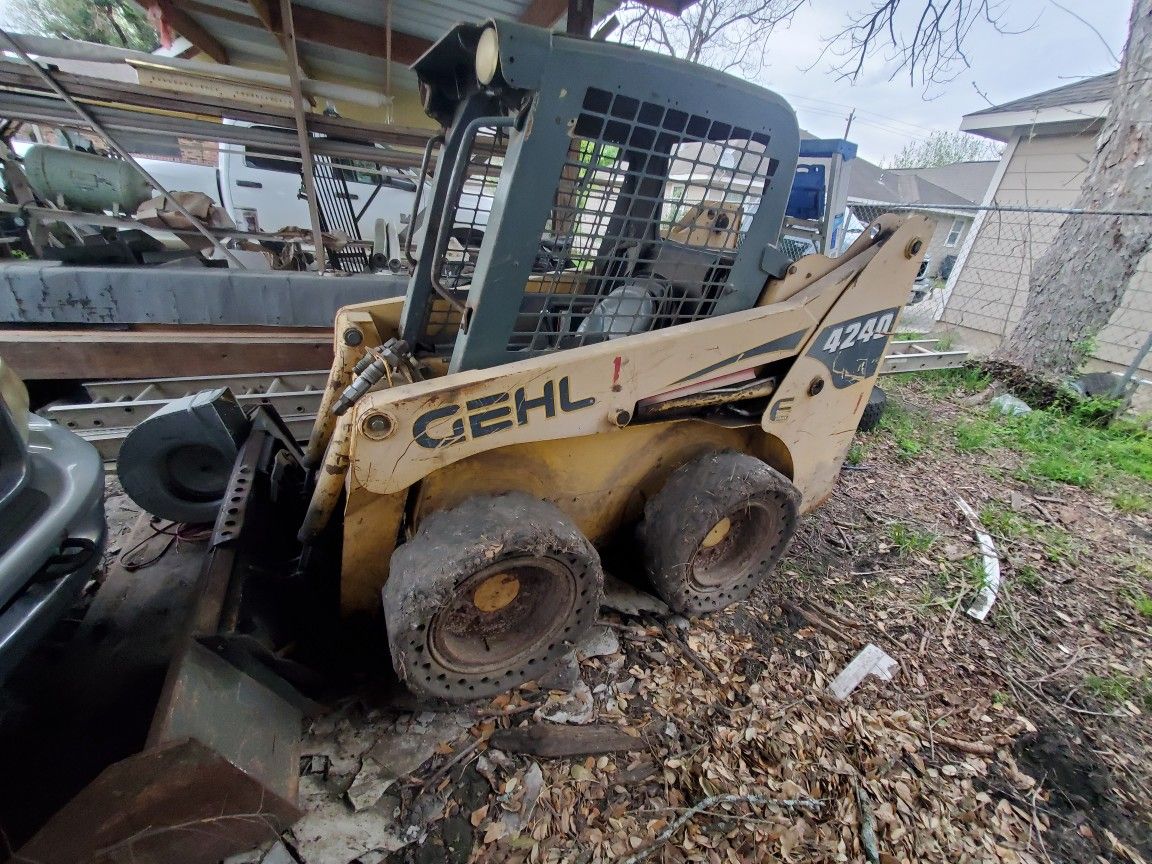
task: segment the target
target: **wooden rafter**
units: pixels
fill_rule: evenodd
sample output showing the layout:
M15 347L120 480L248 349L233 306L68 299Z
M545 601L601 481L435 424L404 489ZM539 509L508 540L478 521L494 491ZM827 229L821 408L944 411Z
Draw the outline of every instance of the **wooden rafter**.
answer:
M384 59L386 55L386 28L293 3L292 12L298 42L326 45ZM276 3L253 3L251 14L233 9L214 6L195 0L183 0L182 8L210 17L267 29L258 6L263 5L274 10ZM432 44L429 40L394 30L392 36L392 61L400 64L409 65L421 56Z
M315 76L303 60L296 56L296 52L290 49L282 24L282 12L280 8L268 0L249 0L249 4L266 31L276 40L285 56L289 62L296 61L304 77L311 78ZM306 97L310 103L314 103L310 97Z
M142 6L156 8L164 20L177 32L186 38L198 49L220 64L227 64L229 59L227 50L211 33L196 21L186 10L187 3L179 6L171 0L139 0Z
M530 25L551 28L568 10L568 0L534 0L520 16L519 21Z
M526 24L549 28L553 27L568 11L568 0L534 0L520 16L519 21ZM694 4L698 0L636 0L639 4L676 15L681 14L685 9Z

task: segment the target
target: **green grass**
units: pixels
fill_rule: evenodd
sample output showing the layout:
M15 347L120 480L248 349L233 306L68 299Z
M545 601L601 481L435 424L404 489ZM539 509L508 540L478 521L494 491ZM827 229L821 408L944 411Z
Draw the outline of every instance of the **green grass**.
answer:
M1106 676L1088 675L1084 677L1084 688L1102 702L1118 705L1130 700L1140 703L1145 710L1152 709L1152 679L1138 679L1127 674L1113 673Z
M863 462L865 454L865 449L858 441L854 441L851 445L847 454L846 461L849 465L858 466Z
M935 347L940 351L948 351L952 349L956 343L956 334L952 332L944 332L933 335L937 343Z
M1028 530L1030 523L1014 511L998 504L991 504L981 510L979 516L981 523L991 533L1005 539L1012 539L1020 536Z
M1021 565L1013 568L1014 581L1037 593L1043 583L1043 579L1035 568L1030 565Z
M1019 474L1020 479L1030 482L1040 479L1094 489L1101 481L1136 480L1152 482L1152 435L1135 423L1119 420L1105 426L1089 418L1089 414L1064 414L1047 410L1035 410L1023 416L1004 416L991 412L987 416L960 422L954 431L957 450L965 452L1011 449L1026 456Z
M898 447L897 458L903 461L910 461L930 446L936 429L925 411L911 411L898 400L890 399L878 425L877 429L890 434Z
M1113 505L1122 512L1133 513L1144 513L1152 509L1152 499L1148 495L1127 491L1123 491L1116 494L1113 498Z
M938 537L934 533L917 528L907 526L901 523L895 523L889 526L889 535L893 546L902 554L909 554L926 552L935 542Z
M1142 592L1130 594L1129 599L1137 613L1146 618L1152 619L1152 599Z

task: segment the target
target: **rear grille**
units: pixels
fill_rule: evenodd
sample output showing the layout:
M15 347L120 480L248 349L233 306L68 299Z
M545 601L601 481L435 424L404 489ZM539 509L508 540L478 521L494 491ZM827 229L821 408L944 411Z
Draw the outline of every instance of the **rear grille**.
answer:
M577 346L705 318L726 289L730 268L778 162L767 154L768 135L624 95L590 87L584 97L518 314L506 348L536 352ZM506 129L482 128L473 140L463 181L451 192L444 226L451 225L449 242L433 266L445 291L462 305L485 234L506 147ZM432 303L425 332L444 333L460 316L448 303Z

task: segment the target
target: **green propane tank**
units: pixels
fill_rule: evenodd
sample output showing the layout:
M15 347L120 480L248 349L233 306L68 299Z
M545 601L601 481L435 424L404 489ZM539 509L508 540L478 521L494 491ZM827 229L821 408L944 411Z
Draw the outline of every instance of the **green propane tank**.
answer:
M152 196L152 188L138 171L126 161L47 145L32 145L23 158L24 168L28 181L39 194L56 204L62 196L66 206L72 209L94 212L108 211L118 207L121 212L132 213L144 201Z

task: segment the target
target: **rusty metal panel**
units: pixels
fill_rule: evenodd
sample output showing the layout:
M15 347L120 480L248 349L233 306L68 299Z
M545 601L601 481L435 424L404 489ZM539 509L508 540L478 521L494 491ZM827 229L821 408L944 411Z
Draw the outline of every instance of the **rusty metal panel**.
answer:
M302 815L295 805L262 787L259 782L196 740L182 740L135 755L111 765L49 821L14 858L44 864L100 864L123 861L138 864L210 864L274 838Z
M297 794L301 720L300 711L255 679L195 641L190 641L175 668L170 687L166 687L149 738L150 748L186 738L193 738L212 749L278 796L294 802Z
M111 267L56 266L45 261L9 265L0 270L0 323L97 324L170 324L255 325L305 327L330 327L337 310L342 306L403 295L408 281L404 276L361 274L333 280L314 274L280 271L236 271L211 268Z

